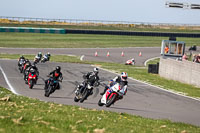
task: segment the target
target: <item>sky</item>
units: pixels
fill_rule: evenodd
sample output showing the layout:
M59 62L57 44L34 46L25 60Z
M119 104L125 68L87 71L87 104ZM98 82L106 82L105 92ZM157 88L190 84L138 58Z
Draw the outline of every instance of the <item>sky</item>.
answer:
M166 1L173 2L183 2L187 3L200 4L200 0L0 0L1 5L0 12L0 16L21 17L45 18L60 19L72 19L95 20L120 21L142 22L153 23L167 23L188 24L200 24L200 10L183 9L175 8L167 8L165 5Z

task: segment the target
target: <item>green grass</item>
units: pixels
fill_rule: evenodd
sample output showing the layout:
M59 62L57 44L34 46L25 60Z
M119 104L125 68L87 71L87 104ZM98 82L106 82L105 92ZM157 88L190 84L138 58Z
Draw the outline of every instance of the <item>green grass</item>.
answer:
M117 73L122 73L120 72L126 71L130 77L149 83L153 85L159 86L163 88L168 90L172 90L176 92L185 94L185 95L197 98L200 98L200 88L187 84L182 83L177 81L171 80L166 79L159 76L160 75L148 73L148 69L147 67L143 68L133 67L135 66L129 66L121 64L114 63L100 62L94 62L84 61L80 61L79 57L73 56L57 55L53 55L50 60L54 62L61 62L80 63L84 63L90 64L97 65L101 67L109 70L114 71ZM7 54L0 54L0 58L8 58L13 59L17 59L21 56L18 54L9 55ZM34 57L34 55L24 55L25 57L29 59L33 59ZM150 62L151 64L156 63L159 59Z
M168 39L168 37L151 37L135 36L131 36L109 35L100 35L78 34L52 34L30 33L0 33L0 47L24 48L99 48L97 47L101 48L116 47L114 48L123 47L160 47L161 45L161 41L164 40ZM178 41L185 41L187 46L190 46L195 45L200 46L200 38L177 38Z
M12 133L33 132L37 133L40 132L61 132L65 133L72 132L76 132L91 133L97 131L103 131L107 133L132 133L130 132L139 133L160 133L158 132L167 133L175 132L182 133L180 132L196 133L200 132L200 128L192 125L181 123L175 123L168 120L156 120L144 118L123 113L118 113L100 110L99 112L95 109L88 109L75 106L62 105L49 102L43 102L36 99L29 98L22 96L18 96L13 94L5 88L0 87L0 132Z

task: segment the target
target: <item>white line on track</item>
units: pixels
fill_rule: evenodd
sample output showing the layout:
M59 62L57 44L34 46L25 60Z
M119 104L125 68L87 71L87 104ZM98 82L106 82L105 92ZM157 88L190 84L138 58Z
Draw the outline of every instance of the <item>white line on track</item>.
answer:
M15 94L19 95L12 86L9 81L4 71L0 65L0 70L1 70L5 80L6 80L6 82L8 85L11 91Z
M144 62L144 66L146 67L147 63L148 62L155 59L159 58L161 57L153 57L155 58L151 58L147 60Z
M84 56L83 54L80 58L81 62L83 60Z

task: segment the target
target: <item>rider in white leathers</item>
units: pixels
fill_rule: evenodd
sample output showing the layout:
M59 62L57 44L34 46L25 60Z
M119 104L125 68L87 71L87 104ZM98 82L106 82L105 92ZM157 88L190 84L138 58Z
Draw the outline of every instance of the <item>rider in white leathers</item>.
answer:
M119 83L119 84L121 88L120 93L123 95L121 96L126 95L128 83L127 78L128 78L128 74L126 72L122 72L121 75L122 76L117 76L112 80L110 80L109 84L110 83L108 87L107 85L102 93L99 94L104 95L106 91L109 87L110 85L110 87L113 86L114 81L115 82Z

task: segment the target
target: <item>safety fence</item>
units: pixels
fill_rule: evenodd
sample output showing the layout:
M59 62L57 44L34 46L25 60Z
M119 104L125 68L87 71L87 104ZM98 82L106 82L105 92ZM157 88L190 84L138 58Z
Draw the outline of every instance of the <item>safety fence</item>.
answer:
M4 16L0 16L0 23L11 24L31 24L50 25L75 25L94 26L105 26L124 27L157 27L164 28L177 27L180 29L185 29L186 27L195 28L200 28L200 24L193 24L175 23L161 23L143 22L124 21L117 21L99 20L91 20L73 19L57 19L39 18L21 17L14 17Z
M0 32L18 32L35 33L46 33L63 34L96 34L113 35L119 35L136 36L148 36L165 37L182 37L199 38L200 36L200 34L198 33L172 33L154 32L131 32L115 31L111 31L93 30L79 30L67 29L49 28L39 28L21 27L0 27Z

